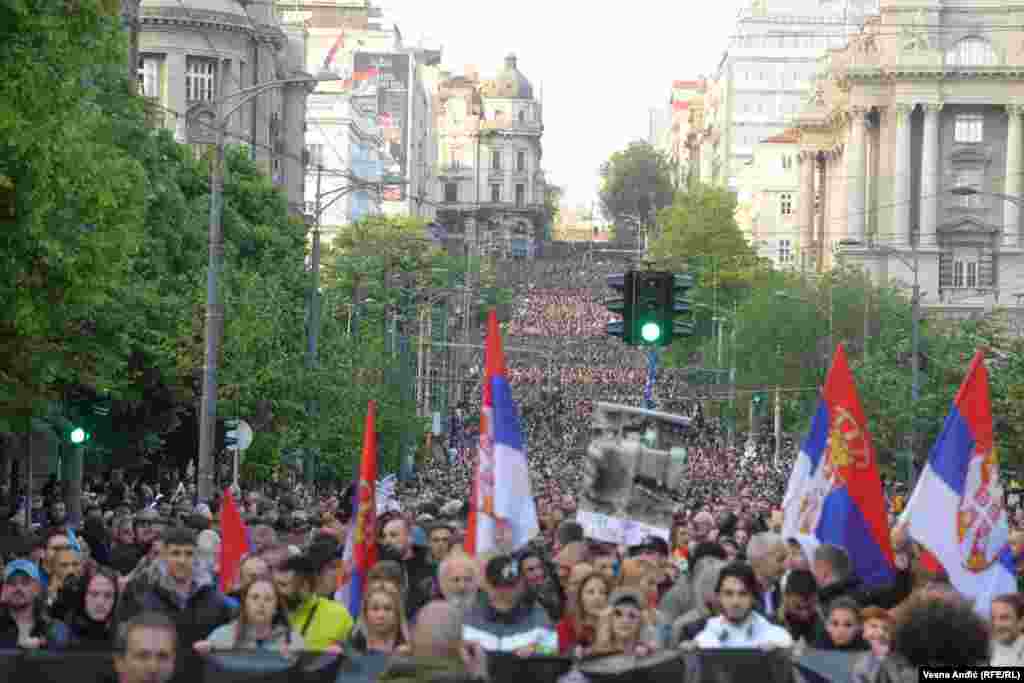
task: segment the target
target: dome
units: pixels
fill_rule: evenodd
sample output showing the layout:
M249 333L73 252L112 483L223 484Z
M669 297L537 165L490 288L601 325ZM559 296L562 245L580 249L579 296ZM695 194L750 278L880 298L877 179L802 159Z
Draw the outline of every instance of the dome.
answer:
M529 81L517 68L517 60L515 54L510 54L505 60L504 68L493 81L492 97L527 99L533 99L533 93L532 86Z

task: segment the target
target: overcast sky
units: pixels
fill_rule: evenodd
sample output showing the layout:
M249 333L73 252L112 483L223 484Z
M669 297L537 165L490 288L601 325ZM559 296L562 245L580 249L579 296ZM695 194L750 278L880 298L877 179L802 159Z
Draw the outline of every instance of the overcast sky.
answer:
M648 136L648 107L667 103L672 80L686 80L712 73L727 45L739 8L750 4L748 0L634 0L630 2L588 2L584 0L520 0L506 3L493 0L377 0L388 22L397 23L408 46L425 37L427 46L442 46L444 66L459 74L468 63L478 65L482 77L492 77L510 51L518 55L518 69L532 81L537 96L543 84L544 110L543 166L550 181L566 187L571 204L587 204L596 199L598 167L610 154L634 139Z

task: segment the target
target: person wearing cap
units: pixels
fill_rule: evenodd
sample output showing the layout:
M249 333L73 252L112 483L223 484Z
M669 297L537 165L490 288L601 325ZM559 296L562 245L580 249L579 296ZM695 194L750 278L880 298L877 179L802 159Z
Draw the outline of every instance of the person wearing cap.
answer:
M641 543L630 549L629 556L647 560L658 568L658 596L659 600L674 586L674 582L666 569L669 562L670 550L668 542L659 536L655 535L648 535L642 539Z
M608 609L599 620L595 642L591 652L593 656L625 655L643 657L651 654L658 649L652 625L647 619L646 598L640 591L626 587L614 590L608 600Z
M47 616L39 569L32 561L17 558L6 565L3 575L3 598L0 607L0 649L60 649L67 643L67 628L59 622L51 622Z
M767 649L778 648L787 649L792 647L793 639L785 629L773 624L755 610L755 603L760 589L756 575L750 565L743 562L734 562L721 569L716 586L720 615L710 618L705 627L695 638L694 643L700 649L762 648Z
M526 600L526 578L519 572L519 563L515 557L502 554L493 557L486 562L483 585L485 599L466 613L463 632L464 640L478 644L486 651L513 653L523 657L536 654L553 655L558 651L557 634L546 612L533 601Z

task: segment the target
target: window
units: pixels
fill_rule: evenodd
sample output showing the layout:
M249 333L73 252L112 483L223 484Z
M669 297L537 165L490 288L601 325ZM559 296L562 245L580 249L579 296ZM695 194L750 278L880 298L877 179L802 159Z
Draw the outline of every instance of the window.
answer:
M953 288L964 288L964 280L965 262L961 260L955 260L953 266Z
M791 241L787 239L781 239L778 243L778 262L782 264L792 263L793 255Z
M307 152L307 164L314 167L323 166L325 158L324 155L324 144L310 144L306 146Z
M216 61L212 59L188 57L186 61L186 97L188 101L209 101L214 98Z
M501 153L500 151L491 151L491 170L501 170L502 166Z
M524 206L525 202L525 184L516 184L515 189L515 205L520 208Z
M954 140L959 143L981 143L983 140L984 116L981 114L958 114L955 119Z
M501 202L501 185L496 183L490 185L491 198L491 202L496 203Z
M526 155L525 151L517 151L516 164L516 171L526 171Z
M143 55L139 57L137 73L138 93L144 97L157 98L161 97L161 75L162 59L157 57Z
M969 37L961 40L948 51L946 57L947 64L954 66L992 66L996 64L997 58L995 52L989 43L981 38Z
M792 195L788 193L784 193L780 195L780 214L783 216L788 216L792 214Z
M526 119L526 114L525 110L520 110L518 115L518 119L520 123L525 123Z
M970 261L966 263L966 288L978 288L978 263L974 261Z
M959 188L972 188L977 190L981 190L982 182L982 172L977 169L958 171L954 182L954 187ZM982 196L979 194L963 194L958 196L959 205L964 208L980 208Z
M458 201L458 187L457 183L445 183L444 188L444 202L449 203L454 203Z

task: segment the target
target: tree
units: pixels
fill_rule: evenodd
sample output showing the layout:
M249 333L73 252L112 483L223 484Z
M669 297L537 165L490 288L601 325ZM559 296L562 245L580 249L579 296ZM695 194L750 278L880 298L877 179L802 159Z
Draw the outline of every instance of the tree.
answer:
M0 414L7 429L25 430L29 416L46 411L45 402L60 397L60 386L67 382L101 383L118 379L108 371L126 358L124 348L97 338L93 310L116 299L124 283L128 266L142 239L146 184L142 167L129 151L134 137L128 134L142 118L141 103L130 97L124 69L124 36L118 20L95 0L61 3L26 0L0 6L0 183L13 195L14 216L5 226L0 262L3 275L0 293L6 310L0 321Z
M559 217L561 204L563 198L565 194L565 188L554 184L548 183L544 189L544 202L545 222L547 238L551 238L552 228L557 222Z
M617 239L628 234L620 229L630 224L652 225L656 212L672 204L674 193L670 164L666 156L646 142L634 140L623 150L616 152L600 166L601 187L598 194L603 214L615 224Z

